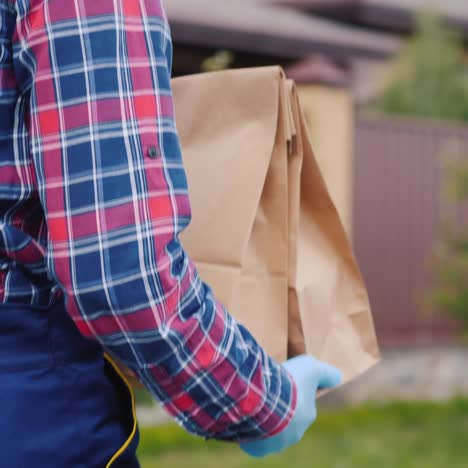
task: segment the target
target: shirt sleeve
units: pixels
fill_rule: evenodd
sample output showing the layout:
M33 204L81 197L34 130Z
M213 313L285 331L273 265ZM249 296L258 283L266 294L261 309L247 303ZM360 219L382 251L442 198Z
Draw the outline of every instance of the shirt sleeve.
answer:
M297 390L289 373L263 350L246 328L236 321L216 299L209 286L202 281L179 239L179 233L190 223L191 215L186 178L175 121L170 79L172 45L166 17L160 0L16 0L17 22L13 40L15 73L25 107L25 115L38 193L44 210L49 233L47 256L49 272L64 292L68 311L84 336L98 340L106 350L130 368L182 427L199 436L229 441L254 440L279 433L289 422L295 409Z

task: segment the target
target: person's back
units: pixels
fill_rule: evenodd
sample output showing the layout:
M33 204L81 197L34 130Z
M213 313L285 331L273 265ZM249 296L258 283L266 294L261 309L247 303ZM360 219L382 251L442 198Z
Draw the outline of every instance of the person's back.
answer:
M104 350L131 369L184 429L203 437L244 443L285 433L299 402L296 383L291 373L265 353L248 331L231 317L202 281L179 241L179 233L190 223L190 202L175 122L170 83L172 46L168 24L159 0L0 0L0 403L4 424L0 426L0 443L7 454L6 466L52 467L66 467L139 466L134 453L138 438L131 391L109 357L104 359Z

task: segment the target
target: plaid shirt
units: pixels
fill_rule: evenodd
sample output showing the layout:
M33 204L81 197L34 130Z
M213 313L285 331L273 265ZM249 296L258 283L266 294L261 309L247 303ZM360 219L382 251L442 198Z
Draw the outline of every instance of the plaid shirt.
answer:
M196 268L179 242L179 234L190 222L191 214L186 179L176 127L170 81L172 46L168 23L160 0L0 0L0 302L46 306L64 297L69 312L83 336L93 338L137 373L143 383L185 430L204 437L233 441L251 440L278 433L289 423L296 405L297 389L288 372L262 349L246 328L236 321L215 298L210 288L200 280Z

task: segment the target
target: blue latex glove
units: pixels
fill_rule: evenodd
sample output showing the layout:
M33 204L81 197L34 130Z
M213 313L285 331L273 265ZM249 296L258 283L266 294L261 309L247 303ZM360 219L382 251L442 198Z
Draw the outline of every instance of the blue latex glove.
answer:
M278 453L299 442L309 427L315 420L317 416L316 403L316 394L318 389L334 387L341 383L342 377L341 372L336 368L324 362L318 360L308 355L301 355L287 361L283 364L293 377L296 383L298 392L296 410L292 419L286 428L277 435L264 439L240 444L241 449L248 454L254 457L263 457L274 453Z

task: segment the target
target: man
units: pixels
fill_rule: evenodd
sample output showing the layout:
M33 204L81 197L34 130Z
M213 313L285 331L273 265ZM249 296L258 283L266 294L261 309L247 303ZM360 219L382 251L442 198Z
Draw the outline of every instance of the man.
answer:
M179 234L189 224L191 215L186 180L176 127L170 82L172 44L166 17L160 0L1 0L0 53L0 250L0 400L2 415L0 438L5 467L138 467L135 452L138 440L133 398L124 378L107 355L120 359L132 371L183 428L202 437L239 443L246 452L256 457L282 450L298 441L315 418L315 389L339 384L340 371L305 355L281 365L265 353L245 327L235 321L200 278L179 240Z

